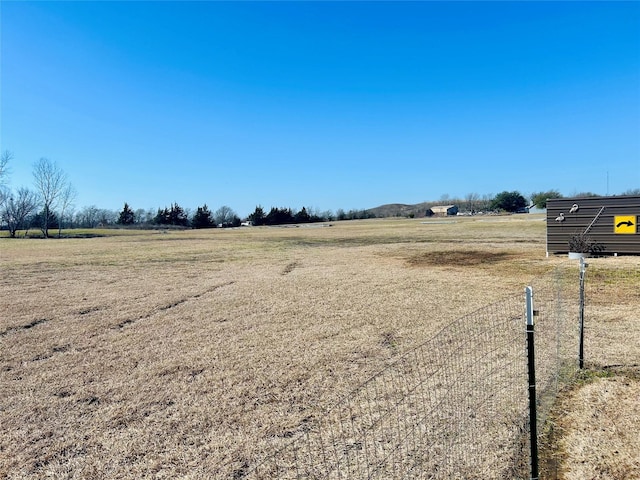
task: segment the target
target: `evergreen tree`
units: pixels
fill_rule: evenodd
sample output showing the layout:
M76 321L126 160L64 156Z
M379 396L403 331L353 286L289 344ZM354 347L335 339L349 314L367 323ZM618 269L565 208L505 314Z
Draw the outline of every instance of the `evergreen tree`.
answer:
M172 203L170 208L159 209L154 219L154 223L160 225L188 226L189 223L187 215L183 208L176 203Z
M173 203L169 212L169 220L171 225L183 226L187 226L189 222L188 217L186 213L183 208L176 203Z
M155 217L154 218L154 224L162 225L166 225L169 224L169 211L165 206L164 210L159 208Z
M117 223L123 225L130 225L134 223L135 219L134 211L130 207L125 201L123 209L120 213L118 218Z
M209 228L216 227L212 217L212 212L208 208L206 204L202 207L198 207L196 212L192 220L192 227L197 229L202 228Z
M181 206L176 203L172 203L170 208L164 207L164 209L159 208L158 212L153 220L154 223L158 225L174 225L184 227L189 226L189 219L187 214Z
M295 219L293 214L290 208L284 208L280 209L276 207L272 207L270 211L266 217L266 225L278 225L295 223Z
M266 221L266 216L262 207L257 205L253 213L248 216L248 218L252 223L255 226L265 225Z
M308 223L311 221L311 217L307 211L305 207L304 207L298 212L297 212L294 218L296 223Z

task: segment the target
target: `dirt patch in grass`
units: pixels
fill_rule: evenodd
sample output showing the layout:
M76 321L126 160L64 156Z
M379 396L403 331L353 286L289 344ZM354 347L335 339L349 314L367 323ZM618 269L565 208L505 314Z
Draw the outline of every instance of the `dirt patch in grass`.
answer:
M416 253L410 256L407 260L407 264L414 267L429 266L468 266L491 265L516 259L519 255L512 253L503 251L499 252L494 252L479 250L463 250L453 251L449 250L447 251L433 251Z

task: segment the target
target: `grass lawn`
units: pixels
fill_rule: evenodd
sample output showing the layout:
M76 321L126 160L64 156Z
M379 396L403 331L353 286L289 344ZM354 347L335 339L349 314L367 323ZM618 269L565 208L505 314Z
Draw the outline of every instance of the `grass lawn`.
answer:
M74 232L107 236L40 240L0 238L0 431L0 478L231 478L248 462L253 462L283 443L288 432L311 419L410 348L424 342L446 324L513 291L521 292L529 280L569 261L564 257L545 257L545 218L536 214L493 217L455 217L451 219L380 219L305 226L172 231L102 230ZM591 365L602 366L612 363L640 364L637 351L638 326L627 316L640 305L631 280L624 291L630 292L616 314L605 310L611 290L591 292L597 314L589 328L606 333L606 341L592 338L588 345ZM637 256L594 260L594 267L605 269L623 262L639 267ZM629 402L614 395L603 400L613 408L626 408ZM576 456L566 447L565 466ZM626 448L639 448L638 438Z

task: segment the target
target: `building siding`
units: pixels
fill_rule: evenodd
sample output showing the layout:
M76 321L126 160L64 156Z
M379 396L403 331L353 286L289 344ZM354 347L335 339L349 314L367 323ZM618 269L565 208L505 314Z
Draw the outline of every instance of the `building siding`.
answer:
M568 253L568 241L571 236L586 232L591 238L604 247L602 255L625 254L640 254L640 231L637 224L640 219L640 196L616 196L612 197L581 197L554 199L549 199L547 203L547 253ZM633 233L616 233L616 217L630 217L634 219ZM574 204L578 204L578 210L573 213L569 213ZM555 221L560 214L564 214L564 221Z

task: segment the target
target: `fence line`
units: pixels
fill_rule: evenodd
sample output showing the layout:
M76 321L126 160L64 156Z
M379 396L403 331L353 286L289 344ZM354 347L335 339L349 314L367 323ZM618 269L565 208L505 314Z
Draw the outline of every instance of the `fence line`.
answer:
M243 479L401 479L528 478L529 461L526 336L523 288L503 300L480 309L453 322L424 343L406 353L385 369L372 377L311 425L305 425L297 437L247 472ZM577 269L562 268L533 282L536 313L536 372L538 388L539 419L543 422L560 383L572 375L577 365L575 310Z
M560 389L571 381L579 368L579 325L578 321L580 305L579 267L576 263L556 268L552 274L535 279L531 282L534 292L534 304L537 312L535 332L537 400L537 413L539 425L543 425L557 396Z

